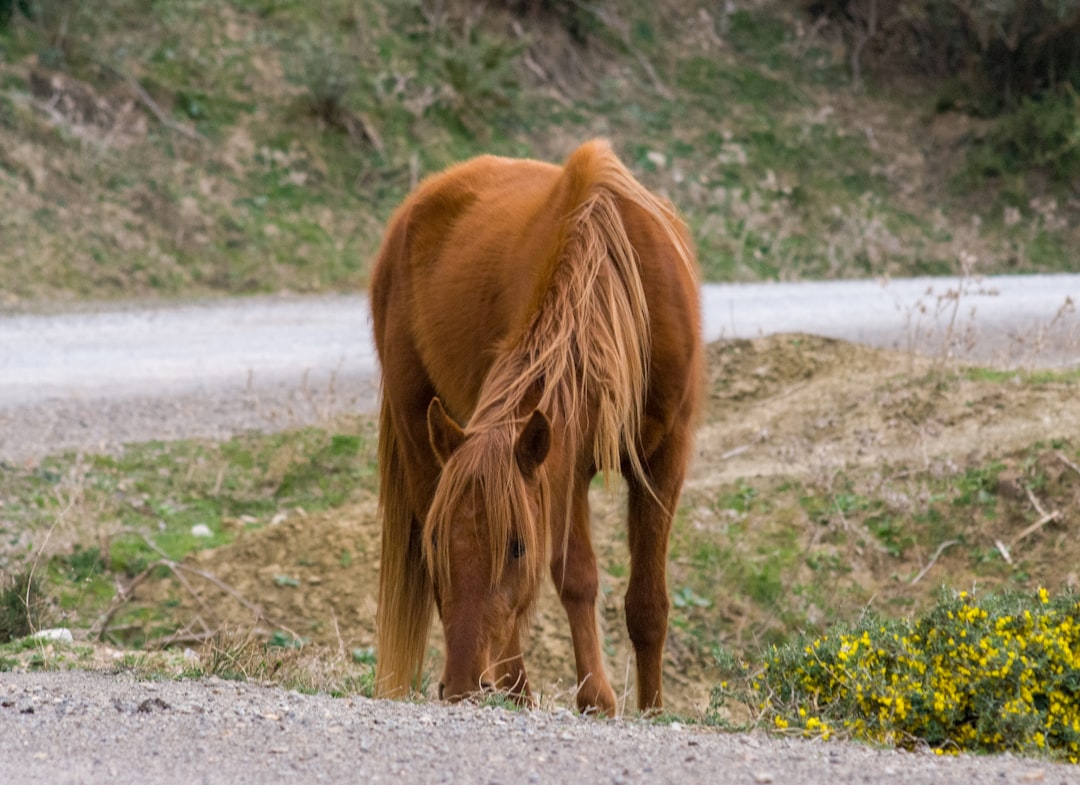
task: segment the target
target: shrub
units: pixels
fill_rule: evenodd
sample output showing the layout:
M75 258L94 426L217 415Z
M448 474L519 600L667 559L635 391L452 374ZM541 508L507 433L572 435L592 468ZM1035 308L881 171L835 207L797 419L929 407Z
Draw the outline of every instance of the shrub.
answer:
M1018 105L1024 96L1036 96L1067 82L1080 87L1080 0L830 0L801 0L802 9L820 24L829 25L843 37L857 75L860 62L909 73L959 79L975 90L980 111L995 112Z
M826 739L835 734L907 748L925 744L939 753L966 751L1036 753L1080 762L1080 598L1067 594L1052 600L1043 588L1035 596L1003 595L979 601L966 592L944 597L919 621L886 621L868 618L852 629L772 649L761 673L751 682L751 698L772 726Z
M359 64L346 53L328 36L319 40L302 40L291 65L290 76L292 80L306 88L306 107L309 113L334 128L349 130L350 114L347 105L359 82Z
M26 17L30 17L32 12L31 7L30 0L0 0L0 30L9 24L16 10Z
M1038 98L1025 98L1014 111L998 119L985 138L970 149L968 157L968 166L976 176L996 176L1021 173L1034 169L1045 172L1049 179L1067 184L1080 176L1080 99L1070 86L1053 94L1048 94Z

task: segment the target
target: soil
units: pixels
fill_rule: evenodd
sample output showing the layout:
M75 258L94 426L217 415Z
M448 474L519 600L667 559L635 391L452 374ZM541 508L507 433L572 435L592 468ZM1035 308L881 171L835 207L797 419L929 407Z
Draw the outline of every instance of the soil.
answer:
M762 608L737 584L716 587L720 616L713 629L695 628L693 608L673 614L685 623L671 626L665 674L668 708L692 715L704 710L716 680L714 646L746 646L766 640L782 615L798 609L801 624L812 624L821 610L796 597L823 583L846 596L852 613L871 601L886 609L914 609L935 595L941 585L1076 588L1080 541L1073 532L1080 499L1080 469L1068 440L1080 431L1075 375L1028 377L972 372L928 358L805 335L780 335L752 340L720 341L709 346L709 392L673 544L670 586L703 586L700 565L684 546L690 541L738 549L735 533L758 537L756 547L765 554L772 543L794 542L799 555L782 579L781 598ZM232 588L192 579L198 597L169 580L140 587L138 600L175 600L174 618L193 634L229 625L268 634L277 629L344 651L373 647L379 544L376 498L364 495L343 508L315 515L297 511L266 527L243 532L233 544L193 555L189 564ZM818 520L798 506L800 493L836 499L840 489L886 499L890 509L927 508L930 485L991 465L997 507L962 517L958 544L933 553L944 541L916 531L909 546L887 549L865 531L857 509ZM601 623L612 681L633 707L632 660L620 607L626 583L621 496L597 488L592 499L596 548L602 571ZM544 592L526 657L532 680L551 705L565 705L573 682L572 650L565 618L551 588ZM750 485L766 503L740 512L717 502L726 493ZM843 564L835 573L814 572L810 555L824 551ZM1011 559L987 565L972 553L993 553L997 545L1012 552ZM436 623L430 637L432 668L438 668L441 632Z

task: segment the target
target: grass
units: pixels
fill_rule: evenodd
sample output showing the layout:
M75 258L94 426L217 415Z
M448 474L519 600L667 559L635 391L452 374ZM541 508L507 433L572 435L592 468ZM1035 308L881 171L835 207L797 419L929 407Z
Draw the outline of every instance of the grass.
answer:
M117 456L64 455L50 458L34 469L5 468L0 472L1 532L10 538L0 554L0 573L25 575L33 568L38 582L32 594L50 599L34 611L86 626L107 608L116 595L116 581L130 581L161 560L179 561L192 552L229 543L242 531L263 526L299 511L306 513L338 507L360 494L376 491L373 424L366 420L342 419L329 428L310 428L271 435L248 434L220 444L191 441L131 445ZM15 598L26 594L21 582L17 591L4 588L6 640L28 632L30 627L17 625L19 605Z
M788 641L794 633L819 634L872 606L882 614L903 616L927 606L940 583L1029 590L1053 572L1063 586L1067 575L1054 567L1064 557L1061 535L1027 531L1050 511L1068 509L1075 495L1077 449L1067 441L1057 440L959 468L876 465L863 469L852 467L829 476L802 478L745 478L717 490L711 511L694 516L711 524L677 524L672 543L672 627L696 655L707 659L724 648L752 652Z
M125 651L111 650L97 645L56 643L26 638L0 645L0 671L26 670L102 669L114 672L130 672L143 679L197 679L213 676L227 680L272 683L286 689L308 694L322 693L338 697L357 696L372 697L374 693L374 661L360 654L347 655L327 648L272 639L267 640L242 630L223 629L196 649L156 651Z
M928 134L913 118L928 114L934 98L871 90L853 99L846 64L810 39L798 39L790 12L771 4L715 18L712 34L677 0L657 6L638 0L599 13L584 6L556 25L524 28L520 37L499 12L476 19L451 2L439 16L425 3L331 2L314 11L303 4L191 1L146 11L124 0L70 4L80 23L61 36L59 23L35 25L18 16L0 34L0 188L22 241L3 252L5 301L359 290L388 214L420 176L481 152L560 159L576 140L607 134L645 183L678 203L693 230L706 277L714 281L923 274L953 271L962 252L976 255L982 272L1070 270L1073 231L1064 197L1035 192L1020 171L992 204L969 196L985 190L980 179L954 192L927 180L915 158ZM52 88L30 73L35 59L60 77ZM95 100L109 109L87 115Z
M1043 603L1036 589L1071 552L1049 528L1010 540L1035 517L1028 491L1048 507L1061 508L1073 497L1080 450L1063 438L946 471L887 465L791 478L744 478L715 489L705 526L694 525L696 501L681 513L671 551L671 640L682 667L700 661L717 687L711 707L698 721L737 724L752 721L778 731L908 745L924 741L938 749L1007 749L1069 757L1071 738L1051 722L1041 699L1028 702L997 748L994 733L946 728L930 703L905 704L909 725L884 725L879 697L854 708L849 695L826 699L821 687L798 687L807 668L832 668L842 653L887 652L853 670L851 677L872 677L882 661L890 682L903 657L914 661L916 650L900 643L917 629L949 629L941 613L976 606L961 596L941 612L937 586L947 573L950 585L990 586L1011 599L1021 590L1041 603L1064 613L1066 598ZM376 652L311 642L285 629L223 627L188 654L137 650L146 637L130 639L125 652L17 637L48 622L85 629L113 605L116 581L127 582L153 564L232 540L240 531L265 525L284 509L337 509L356 491L374 491L372 422L344 420L330 426L274 435L247 435L219 445L190 442L133 446L116 456L52 458L35 469L5 469L0 479L6 533L31 532L4 553L6 569L33 564L45 614L0 646L0 668L120 667L148 677L191 678L207 675L273 681L295 690L369 696ZM131 607L122 622L159 637L175 629L167 600L157 607ZM279 590L300 592L302 584L283 562L270 578ZM2 604L23 618L25 589L9 583ZM371 556L345 549L332 555L344 565ZM1066 634L1061 615L1047 620L1045 634ZM614 580L626 579L625 567L613 562L607 573ZM963 728L970 711L960 708L948 716ZM919 656L950 656L949 649L919 650ZM210 538L192 537L191 527L207 525ZM1007 540L1011 561L989 543ZM949 540L966 546L933 553ZM504 697L495 695L485 705L505 706ZM1056 682L1043 690L1049 696L1065 684ZM40 540L51 532L53 546L42 548ZM1017 740L1021 726L1034 746ZM806 646L828 667L806 657ZM944 568L925 575L939 558Z

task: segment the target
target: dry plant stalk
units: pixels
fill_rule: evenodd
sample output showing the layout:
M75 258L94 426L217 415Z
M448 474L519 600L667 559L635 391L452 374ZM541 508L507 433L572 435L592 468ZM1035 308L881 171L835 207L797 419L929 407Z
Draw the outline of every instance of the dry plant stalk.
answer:
M1038 531L1044 526L1051 521L1057 520L1060 516L1060 511L1056 510L1049 512L1045 511L1030 488L1024 485L1024 490L1036 511L1040 516L1036 521L1017 534L1013 539L1011 544L1014 546L1027 537Z

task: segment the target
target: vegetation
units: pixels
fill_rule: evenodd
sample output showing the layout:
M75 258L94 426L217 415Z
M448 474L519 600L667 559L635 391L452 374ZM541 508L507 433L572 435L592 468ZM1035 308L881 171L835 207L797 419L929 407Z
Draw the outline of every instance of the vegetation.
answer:
M1074 662L1079 605L1068 591L1052 596L1038 584L1073 559L1059 536L1034 536L1051 520L1031 521L1029 492L1057 511L1072 503L1079 450L1059 440L960 468L883 466L793 479L747 478L716 488L707 520L724 525L725 532L680 523L672 547L672 649L681 669L706 666L717 686L705 721L728 725L750 721L777 730L831 738L848 737L908 747L925 744L941 751L998 750L1076 757ZM192 607L158 592L156 602L134 602L136 580L164 587L175 580L167 566L198 550L227 543L243 532L282 526L273 520L298 508L344 511L347 498L373 490L371 422L341 421L328 428L266 436L249 435L218 445L190 442L133 446L117 457L56 456L37 469L4 470L0 483L7 533L37 532L37 541L64 514L66 547L5 552L5 564L13 570L29 564L40 578L33 594L44 614L0 648L1 668L100 667L103 662L84 646L19 638L51 618L133 648L120 664L145 676L251 678L337 694L370 694L375 652L362 648L348 652L332 631L313 641L285 629L224 626L200 642L195 655L138 652L171 641ZM294 550L292 559L275 564L268 578L282 592L311 593L317 588L292 577L304 554ZM984 598L940 589L926 574L940 556L955 585L997 586ZM625 557L601 552L609 580L626 580ZM18 620L25 617L25 586L3 594ZM979 383L993 386L1016 383L1014 375L990 376ZM1004 539L1010 531L1009 546L983 547L984 542ZM347 568L355 557L347 551L335 556ZM690 492L690 509L701 509L698 494ZM200 522L212 536L191 535ZM940 544L951 542L966 546L946 551Z
M360 289L387 215L420 176L481 151L559 159L584 137L607 134L642 179L675 200L692 225L706 276L714 281L952 273L962 253L977 258L979 272L1069 269L1077 224L1069 191L1078 171L1074 3L927 3L914 0L731 4L723 9L693 0L613 4L343 0L311 5L287 1L13 0L0 7L0 196L11 208L0 220L0 231L19 239L1 252L0 301Z
M1080 763L1080 704L1077 681L1080 668L1080 599L1069 593L1052 598L1044 587L1033 595L1002 594L978 598L965 591L944 594L932 609L918 619L883 619L872 615L813 639L802 639L770 650L760 671L748 679L735 675L741 684L749 680L750 699L765 721L778 730L827 739L839 735L908 749L924 744L939 754L965 751L1031 753ZM736 691L728 683L714 691L714 712Z
M169 635L179 626L157 608L115 606L118 585L134 586L148 579L167 577L175 564L191 553L231 542L242 532L289 518L339 506L375 489L374 425L365 420L345 419L330 430L314 428L267 436L252 434L218 444L193 441L132 445L121 456L58 455L31 469L4 468L0 473L0 531L8 540L0 553L0 574L22 575L0 593L0 644L40 629L47 618L91 628L114 644L141 645L151 638ZM43 552L58 527L67 546ZM118 630L105 637L102 625L106 618Z

